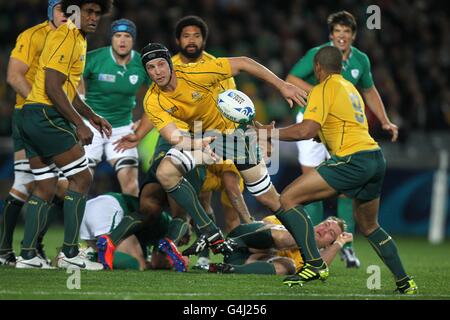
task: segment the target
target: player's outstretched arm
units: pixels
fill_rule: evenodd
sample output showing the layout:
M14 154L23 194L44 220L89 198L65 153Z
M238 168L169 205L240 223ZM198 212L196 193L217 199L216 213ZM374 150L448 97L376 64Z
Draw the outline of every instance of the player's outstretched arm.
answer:
M81 97L79 93L77 93L72 103L75 109L84 117L89 121L92 126L96 128L96 130L101 133L102 138L104 135L109 138L112 133L112 127L108 121L94 112L85 102Z
M280 92L287 101L292 108L295 103L302 106L306 106L307 95L306 91L281 79L266 67L258 63L252 59L247 57L234 57L232 58L228 58L231 66L233 76L238 74L242 71L246 72L272 85L280 91Z
M143 114L141 119L138 122L138 126L134 131L136 132L124 136L117 140L112 143L115 145L114 150L118 152L122 152L129 149L136 147L139 143L154 127L146 114Z
M309 93L312 89L314 87L302 79L291 74L289 74L286 79L286 81L304 90Z
M392 137L391 141L394 142L398 139L398 126L392 123L389 119L386 112L385 107L382 101L378 91L374 85L368 89L362 91L364 98L367 104L370 109L381 123L383 130L389 131Z
M277 130L278 139L281 141L295 141L306 140L314 138L317 136L321 127L320 124L312 120L306 119L301 122L302 123L297 123L284 128L280 128L276 129L273 122L269 125L263 125L256 121L253 128L259 132L261 130L267 130L266 137L270 139L276 136L273 131Z

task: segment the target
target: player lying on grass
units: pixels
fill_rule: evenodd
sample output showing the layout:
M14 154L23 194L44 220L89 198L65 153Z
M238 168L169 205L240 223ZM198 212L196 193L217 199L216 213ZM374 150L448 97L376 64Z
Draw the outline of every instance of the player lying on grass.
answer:
M176 245L179 245L180 235L185 233L188 226L186 222L186 212L174 201L166 194L156 177L156 171L165 154L173 147L160 136L155 150L157 150L152 158L150 167L145 180L141 187L139 202L139 212L136 210L131 210L121 222L108 234L106 233L99 237L97 247L100 253L99 260L106 269L112 269L114 256L112 253L122 240L126 238L130 235L135 234L143 229L152 228L156 226L163 211L163 207L169 205L173 218L170 222L167 238L174 242L170 247L172 251L176 251ZM221 174L223 174L219 169L226 170L226 166L220 166L216 168L215 166L200 166L185 175L185 177L192 185L197 196L202 192L217 190L223 187L221 183ZM227 210L233 210L231 204ZM141 123L146 122L145 118ZM137 134L142 130L138 129Z
M171 248L172 242L166 238L172 218L167 212L162 212L154 225L129 236L119 243L112 254L113 269L133 269L137 270L154 269L170 269L172 264L178 271L185 271L188 261L181 258L176 249ZM118 224L132 212L137 211L139 204L139 198L129 195L111 192L92 199L87 202L84 216L81 224L80 233L80 239L86 241L90 249L87 252L95 253L97 238L102 235L110 233ZM189 239L190 231L187 227L179 238L179 245L186 244ZM147 251L152 246L151 262L147 261L148 254ZM169 256L175 254L179 255L175 258ZM95 259L97 259L96 254L92 254Z
M210 264L209 272L248 274L268 274L289 275L293 274L304 265L301 251L296 244L294 239L277 218L273 215L265 218L261 221L240 225L229 233L227 237L236 242L236 246L233 252L229 255L225 256L224 263L214 264ZM328 265L333 261L336 255L345 244L353 240L353 234L345 232L345 224L343 220L335 217L330 217L314 227L315 240L320 251L320 255Z
M251 222L252 218L249 212L242 193L244 189L243 181L235 165L231 162L225 162L222 164L215 164L207 167L205 180L198 183L194 182L194 187L199 193L199 199L202 206L211 218L214 219L214 213L211 203L211 196L213 191L221 191L221 201L225 222L225 231L228 232L238 226L241 222L246 223ZM180 207L174 201L170 201L156 177L156 171L161 161L165 155L172 147L165 139L160 136L158 140L147 176L144 192L141 193L141 212L145 216L159 215L161 206L160 202L169 200L172 207ZM133 134L129 134L114 142L116 151L119 152L136 147L143 138L149 133L153 126L147 116L143 115L136 130ZM204 269L208 268L209 261L208 257L210 251L206 248L206 252L202 251L198 260L195 268ZM186 216L183 209L183 214L173 216L186 222ZM185 177L195 177L198 173L188 173ZM205 168L201 168L199 172L204 172ZM146 205L151 202L152 206ZM176 213L172 209L172 214Z

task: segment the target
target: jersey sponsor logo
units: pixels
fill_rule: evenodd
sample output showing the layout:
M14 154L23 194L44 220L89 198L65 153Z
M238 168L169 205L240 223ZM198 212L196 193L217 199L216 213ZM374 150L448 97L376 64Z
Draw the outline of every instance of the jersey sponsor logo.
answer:
M85 60L85 55L81 55L80 58L80 60L81 62Z
M202 95L198 92L196 91L192 93L192 98L193 100L197 100L201 99Z
M59 61L59 63L62 63L64 59L64 55L61 55Z
M167 112L171 114L175 113L178 109L178 107L174 105L172 108L166 110Z
M359 70L357 69L352 69L351 72L352 77L355 79L357 79L359 75Z
M139 78L139 76L137 75L130 75L129 78L130 83L133 85L134 85L138 82Z
M125 75L125 71L117 71L117 75L118 74L123 77Z
M116 81L116 77L115 75L107 74L99 74L98 79L100 81L108 82L113 83L117 82Z

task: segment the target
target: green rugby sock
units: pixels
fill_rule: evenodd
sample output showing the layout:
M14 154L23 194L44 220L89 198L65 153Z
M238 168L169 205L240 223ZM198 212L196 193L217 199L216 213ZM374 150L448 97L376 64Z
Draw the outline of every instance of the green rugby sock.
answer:
M78 247L79 233L81 224L85 209L86 203L86 195L71 190L67 190L64 197L64 241L62 250L66 257L70 258L74 257L78 255Z
M136 233L136 232L140 231L143 226L143 222L142 218L140 214L136 212L131 212L126 214L120 222L115 229L114 228L109 236L115 246L116 246L124 239L131 235Z
M25 203L17 199L10 195L9 194L5 201L2 216L0 220L0 255L5 254L13 250L13 238L14 232L17 222L19 216L22 208Z
M314 229L311 221L303 206L300 205L284 212L280 210L276 214L277 218L279 219L294 238L298 246L301 250L304 261L316 267L320 267L323 263L323 262L316 244Z
M215 233L219 230L212 219L208 215L200 203L196 192L190 183L183 177L178 185L167 192L175 201L189 213L201 233L211 234Z
M55 200L49 206L47 214L47 219L42 221L42 223L40 227L40 238L41 240L46 233L49 227L53 222L56 218L58 216L63 216L64 212L64 205L63 201Z
M27 202L24 207L25 213L25 219L24 238L22 244L21 256L26 260L33 259L36 255L36 249L38 238L40 234L40 228L42 224L42 221L47 220L47 215L50 204L46 201L34 195L32 195Z
M113 269L126 270L140 270L140 266L138 260L132 256L122 252L116 252L118 251L114 252Z
M275 245L272 235L271 231L270 229L266 229L264 230L260 230L251 232L234 237L233 239L238 239L244 242L247 247L251 248L260 249L264 249L273 248Z
M234 268L234 273L239 274L272 274L270 275L276 274L275 266L271 263L259 261L257 261L249 264L239 265L232 265Z
M397 247L394 241L391 236L387 233L380 227L367 237L368 240L378 255L393 274L397 282L400 282L406 278L407 276L399 256Z
M324 215L323 201L317 201L304 206L304 208L308 214L311 220L313 226L317 225L323 221Z
M177 245L182 237L185 235L188 230L189 227L187 223L184 219L180 218L173 218L169 223L167 237L170 239Z
M344 220L347 226L347 230L345 231L352 233L354 236L355 228L355 224L353 216L353 200L349 198L345 197L339 197L337 200L337 214L339 218ZM350 242L345 244L343 248L352 248L353 246L353 242Z

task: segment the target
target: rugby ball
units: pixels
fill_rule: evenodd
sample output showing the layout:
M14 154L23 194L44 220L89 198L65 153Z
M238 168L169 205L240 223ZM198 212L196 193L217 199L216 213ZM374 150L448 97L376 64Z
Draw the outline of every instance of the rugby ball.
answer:
M237 123L244 124L249 122L253 120L255 116L255 108L253 103L249 97L241 91L233 89L229 89L219 94L217 102L218 107L221 113L228 119L232 121Z

